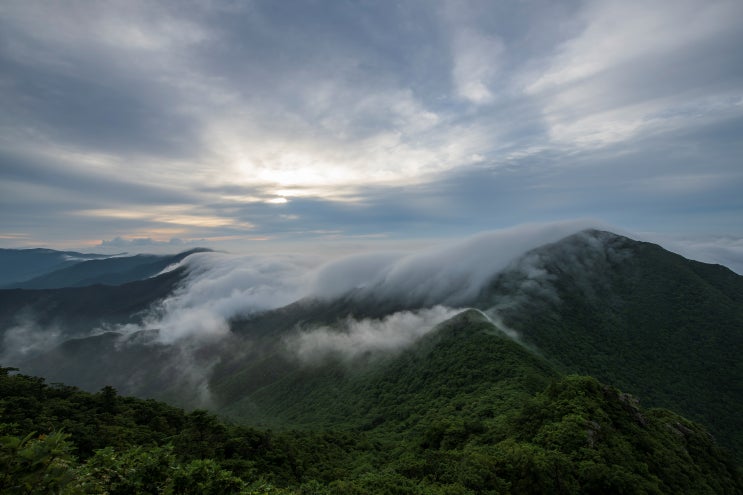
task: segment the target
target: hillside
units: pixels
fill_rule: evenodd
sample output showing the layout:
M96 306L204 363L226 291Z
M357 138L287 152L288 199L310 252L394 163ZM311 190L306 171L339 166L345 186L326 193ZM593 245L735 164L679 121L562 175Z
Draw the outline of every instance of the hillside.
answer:
M110 257L110 255L94 254L36 248L37 249L0 249L0 287L15 287L19 283L44 274L77 264L83 261Z
M229 389L216 378L221 375L216 369L211 385L216 394L224 390L220 400L229 404L222 412L236 419L270 427L307 427L318 428L345 427L366 430L380 428L387 432L413 432L418 434L438 421L438 415L456 409L459 415L473 422L486 421L517 406L523 398L543 389L557 374L548 363L529 352L501 332L478 311L470 309L441 324L416 343L414 347L396 354L371 354L352 360L337 355L307 362L299 362L291 356L272 356L267 359L280 359L285 370L282 376L231 403L228 392L253 388L250 383L241 383L240 378L250 379L251 374L229 376Z
M464 312L439 326L414 347L385 362L366 362L363 369L345 369L346 377L338 377L340 367L330 365L305 377L293 376L269 394L278 409L267 409L264 418L290 407L276 422L285 424L307 407L302 430L267 431L224 423L203 411L185 412L160 403L118 396L110 386L95 394L2 370L0 380L0 460L4 467L0 488L7 491L18 480L47 491L74 493L86 486L95 492L192 493L196 486L201 493L288 494L386 493L403 494L672 493L743 494L743 479L739 470L702 427L668 411L642 408L634 398L587 376L560 376L545 361L512 342L477 311ZM44 468L31 468L24 459L37 459ZM43 462L54 454L63 464ZM306 385L312 385L309 394L296 394Z
M29 290L25 289L0 289L0 334L17 326L32 326L41 330L55 328L71 336L85 335L98 326L106 324L128 323L136 320L154 303L170 294L182 279L186 272L182 269L169 272L157 277L113 286L100 285L54 289Z
M379 286L359 287L333 298L309 297L282 307L235 316L222 324L218 337L190 336L174 342L161 340L156 326L124 328L115 324L138 322L156 302L172 297L173 289L193 283L186 268L133 284L36 291L0 291L0 319L5 331L18 331L21 315L33 314L37 330L62 328L66 341L5 361L28 372L95 391L108 384L127 394L162 399L184 407L206 407L249 425L277 428L381 428L390 436L406 431L420 432L437 419L419 408L428 403L463 409L469 421L482 421L483 403L496 402L508 410L516 398L537 393L559 374L587 374L641 398L646 406L672 409L704 425L720 443L742 456L741 421L743 372L738 356L743 346L743 278L722 267L690 261L656 246L601 231L585 231L526 253L499 272L466 305L485 312L496 326L476 312L463 313L468 331L435 330L420 322L416 338L390 352L357 352L352 359L332 353L312 362L292 353L290 341L318 330L344 338L353 326L388 326L387 331L411 331L393 327L398 317L413 318L432 310L419 300L401 298ZM494 355L504 355L524 373L503 378ZM427 350L439 346L457 359L435 360ZM194 298L188 304L210 306L211 300ZM200 276L208 290L207 269ZM100 326L110 332L89 333Z
M198 248L172 255L139 255L86 260L44 274L25 281L13 284L12 288L27 289L49 289L75 287L84 287L94 285L118 285L146 279L155 276L170 266L178 263L192 254L210 251L208 249Z
M724 443L743 453L743 424L740 413L743 409L743 362L739 359L743 345L743 278L724 267L687 260L654 244L639 242L605 232L588 231L529 253L494 280L479 304L498 314L507 326L517 331L526 344L534 348L565 372L589 374L641 397L650 405L675 409L706 425Z

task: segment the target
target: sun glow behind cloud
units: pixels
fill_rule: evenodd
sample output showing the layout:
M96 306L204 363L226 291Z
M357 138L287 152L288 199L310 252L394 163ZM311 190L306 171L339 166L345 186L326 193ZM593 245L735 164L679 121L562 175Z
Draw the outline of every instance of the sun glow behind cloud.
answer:
M136 211L117 209L101 209L85 210L78 212L79 215L106 218L126 219L135 220L145 220L156 223L171 224L180 226L217 227L236 225L244 229L250 229L254 227L251 224L245 223L236 224L233 219L215 216L188 214L183 212L191 207L186 206L182 207L160 207L152 207L149 211ZM171 233L182 232L174 229Z
M591 216L642 230L682 223L689 204L709 217L696 228L712 225L739 235L740 217L740 131L743 120L742 36L737 20L743 16L743 4L735 0L548 2L484 2L479 0L327 5L322 15L303 2L238 4L217 1L188 7L167 1L154 3L99 4L5 2L0 9L0 63L5 70L0 105L0 200L4 215L0 227L5 245L60 244L69 239L156 237L147 232L169 232L187 239L332 238L451 236L522 222Z

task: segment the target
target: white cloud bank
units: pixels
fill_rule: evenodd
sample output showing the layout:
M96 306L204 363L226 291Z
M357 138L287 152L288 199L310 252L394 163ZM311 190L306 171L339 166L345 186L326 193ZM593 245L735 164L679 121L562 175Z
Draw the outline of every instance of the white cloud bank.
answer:
M459 305L474 297L493 276L526 251L547 243L553 242L581 230L597 226L600 222L584 220L576 220L546 224L530 224L478 234L461 241L452 242L418 253L398 256L373 254L350 257L325 265L313 275L309 293L317 297L334 298L356 289L360 296L380 300L400 300L410 304L429 306L436 304Z
M200 253L188 257L182 263L189 268L189 274L182 287L155 307L142 325L130 325L123 328L127 333L142 329L159 329L159 342L170 343L186 338L217 339L228 334L231 319L281 307L304 298L327 300L347 295L364 299L370 303L396 303L413 308L424 308L439 305L457 307L472 299L493 276L526 251L596 225L595 221L569 221L549 224L531 224L484 233L456 242L451 242L416 253L379 253L351 256L323 264L319 258L307 256L235 256L219 253Z
M449 242L416 252L374 253L349 256L327 262L317 256L301 255L290 256L268 255L236 256L220 253L200 253L189 256L181 263L189 268L189 274L181 287L155 307L140 325L130 325L119 329L129 333L144 329L158 329L160 343L172 343L185 339L216 341L229 334L230 320L281 307L302 299L332 300L341 297L351 297L373 306L377 304L412 310L442 306L450 308L467 306L496 274L507 268L524 270L535 264L525 257L518 266L513 263L529 250L592 227L613 231L618 230L595 221L574 220L547 224L529 224L479 234L457 242ZM383 338L407 340L414 332L403 331L405 336L391 337L390 324L407 328L417 321L426 332L435 315L442 315L441 311L432 313L398 313L389 321L373 321L347 322L345 333L331 338L329 329L319 330L315 340L298 341L303 352L312 348L312 342L324 341L330 348L358 345L359 349L381 347ZM743 245L739 239L714 239L707 242L670 239L644 233L641 238L701 261L722 263L739 272L743 272ZM535 284L542 278L539 271L525 273L525 281ZM633 238L638 236L619 231Z
M438 306L432 308L415 311L404 311L394 313L382 319L364 319L360 320L348 319L337 328L322 327L294 334L285 340L285 345L289 351L303 362L308 364L320 362L329 357L339 357L345 360L350 360L368 353L385 352L394 352L410 345L432 330L439 324L455 316L460 310Z
M142 325L127 325L121 329L129 333L143 329L159 329L159 342L170 343L189 337L208 340L221 338L229 332L229 319L286 305L302 297L305 275L313 267L313 260L307 257L275 256L233 256L221 253L198 253L188 257L181 263L189 268L189 274L184 284L169 297L159 303L145 319Z

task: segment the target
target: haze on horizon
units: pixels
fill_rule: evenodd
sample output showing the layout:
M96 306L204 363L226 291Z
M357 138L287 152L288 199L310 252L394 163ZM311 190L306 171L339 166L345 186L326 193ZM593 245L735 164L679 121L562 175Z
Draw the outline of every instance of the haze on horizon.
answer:
M353 250L367 245L410 246L523 224L587 218L693 251L743 259L743 42L743 4L738 0L501 2L412 0L394 3L283 1L143 2L7 1L0 4L0 247L46 247L106 252L180 250L196 245L246 252L285 249Z

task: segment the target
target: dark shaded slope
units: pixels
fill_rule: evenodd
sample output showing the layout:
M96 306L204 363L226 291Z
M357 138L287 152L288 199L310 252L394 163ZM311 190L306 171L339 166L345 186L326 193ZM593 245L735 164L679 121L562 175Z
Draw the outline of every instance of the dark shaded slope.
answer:
M16 287L18 283L40 276L46 273L64 268L88 260L106 258L111 255L92 254L36 248L37 249L0 249L0 287Z
M142 331L131 335L110 332L78 339L70 339L42 354L29 357L13 364L29 373L43 375L49 382L72 383L84 390L95 391L109 385L124 393L144 398L158 398L180 406L194 407L202 405L197 388L200 383L193 370L187 369L178 348L158 343L156 331ZM193 366L198 364L187 362Z
M156 331L140 331L127 336L114 332L96 333L106 328L115 328L117 324L140 323L152 307L175 290L186 276L186 268L180 268L149 279L116 286L101 285L79 288L36 290L13 289L0 291L0 348L6 364L17 366L55 382L72 383L87 390L95 390L111 384L123 392L144 397L156 397L192 407L203 404L203 399L195 389L204 378L198 361L178 347L163 344L158 341ZM223 351L203 345L199 352L207 361ZM12 345L27 339L40 343L36 349L17 349ZM10 333L21 337L7 338Z
M104 323L116 324L137 321L143 311L173 291L185 275L185 269L181 268L156 277L117 286L96 285L78 288L48 289L36 290L10 289L0 290L0 330L4 331L16 325L32 324L40 328L58 327L74 335L93 328Z
M180 253L176 255L140 255L85 261L76 264L32 279L14 286L18 288L29 289L50 289L68 287L81 287L100 284L111 285L118 285L148 278L156 275L169 266L179 262L191 254L211 251L204 248L199 248Z
M563 370L591 375L644 398L651 404L676 409L707 425L722 443L743 453L743 425L740 414L743 409L743 367L740 356L743 345L743 279L724 267L691 261L653 244L635 241L606 232L588 231L531 252L513 268L496 279L481 304L494 307L507 325L519 331L527 343L534 346Z

